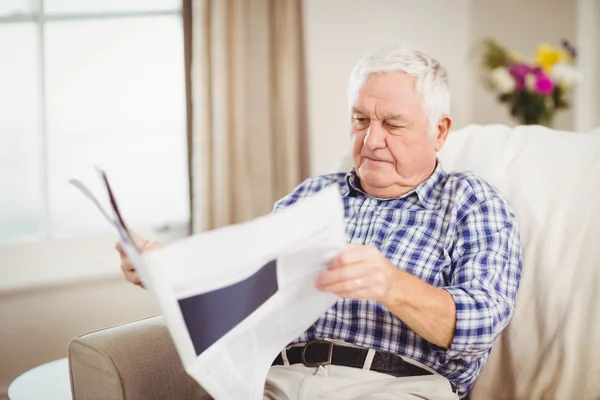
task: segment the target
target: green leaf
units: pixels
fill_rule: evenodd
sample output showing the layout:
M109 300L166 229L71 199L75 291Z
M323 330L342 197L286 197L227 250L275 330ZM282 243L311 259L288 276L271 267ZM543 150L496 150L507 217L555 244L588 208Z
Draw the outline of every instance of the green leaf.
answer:
M485 38L475 46L475 54L478 55L481 61L481 66L488 70L503 66L506 67L512 63L508 50L493 39Z

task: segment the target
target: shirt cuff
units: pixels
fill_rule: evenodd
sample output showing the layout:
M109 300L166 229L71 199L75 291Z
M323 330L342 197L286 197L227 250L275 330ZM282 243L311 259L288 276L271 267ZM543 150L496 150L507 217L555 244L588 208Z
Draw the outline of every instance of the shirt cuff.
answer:
M434 350L444 354L444 359L459 359L468 362L481 358L489 352L495 339L495 332L498 331L499 319L497 318L499 309L496 303L487 291L480 289L475 289L456 286L443 288L451 294L456 305L456 325L452 341L449 350L432 344Z

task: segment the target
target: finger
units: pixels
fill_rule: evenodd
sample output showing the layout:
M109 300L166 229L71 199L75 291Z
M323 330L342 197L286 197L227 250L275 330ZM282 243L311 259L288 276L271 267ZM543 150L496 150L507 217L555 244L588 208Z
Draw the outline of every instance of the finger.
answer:
M121 261L122 267L125 262L129 263L128 257L121 243L119 242L118 241L115 245L115 247L119 254Z
M148 242L143 249L140 250L143 252L145 252L157 249L164 247L164 246L161 242L155 241L151 242Z
M354 265L363 261L365 257L364 252L358 251L355 249L348 248L343 251L329 263L328 264L328 269L333 270Z
M134 271L135 269L133 264L129 258L125 255L121 258L121 269L124 271Z
M121 264L121 269L125 272L131 271L135 271L135 269L132 263L131 263L129 259L124 259Z
M319 275L316 280L315 283L318 289L346 281L354 281L358 279L364 280L367 276L369 271L366 264L362 263L327 271Z
M356 292L360 292L364 291L371 292L373 291L372 284L365 278L359 278L355 279L350 279L346 281L334 283L330 285L324 286L317 289L322 292L326 292L336 294L343 297L350 297L354 296Z
M365 248L371 246L369 245L362 244L356 243L347 243L345 246L345 250L349 252L351 252L364 249Z
M135 268L125 253L121 253L121 269L125 272L131 271L135 271ZM144 252L163 247L163 245L159 242L149 242L142 250L142 252Z
M130 234L132 239L133 239L134 243L138 249L143 249L150 241L142 237L135 232L133 231L129 231Z
M138 275L133 271L125 271L124 273L126 280L132 283L137 285L141 284L141 281Z
M138 249L143 250L150 242L150 241L140 236L135 232L131 231L129 232L134 243ZM126 257L126 255L125 251L121 242L116 242L115 247L117 251L122 255L120 256Z
M126 280L133 284L145 289L145 287L141 281L140 276L134 273L131 273L126 276Z
M334 268L338 268L344 266L355 264L366 260L375 258L381 254L378 249L371 245L355 244L349 243L351 244L347 244L343 250L333 261Z
M363 288L365 289L360 289L349 291L341 291L333 294L335 294L344 298L356 300L374 300L374 297L371 290L368 288Z
M332 270L340 268L344 266L344 265L341 258L341 254L334 258L327 264L327 268L330 270Z

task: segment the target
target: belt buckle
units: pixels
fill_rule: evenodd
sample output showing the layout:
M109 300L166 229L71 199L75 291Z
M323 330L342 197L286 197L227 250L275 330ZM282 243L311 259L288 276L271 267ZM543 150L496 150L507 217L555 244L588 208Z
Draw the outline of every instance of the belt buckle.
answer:
M332 363L332 359L333 347L334 343L326 340L314 340L307 343L303 348L301 355L301 360L303 364L307 367L317 367L323 365L329 365ZM306 352L308 347L312 344L316 344L318 343L325 343L329 345L328 356L327 360L323 362L308 362L306 359Z

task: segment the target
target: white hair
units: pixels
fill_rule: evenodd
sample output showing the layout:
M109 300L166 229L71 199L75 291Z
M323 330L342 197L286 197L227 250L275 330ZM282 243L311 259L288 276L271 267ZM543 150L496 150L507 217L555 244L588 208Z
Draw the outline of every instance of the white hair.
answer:
M366 55L355 66L351 74L347 92L350 109L353 105L366 79L370 75L379 73L404 72L417 78L416 89L421 98L421 105L428 122L430 135L434 133L442 115L450 113L450 94L447 73L444 67L436 60L427 54L421 51L406 45L385 48Z

